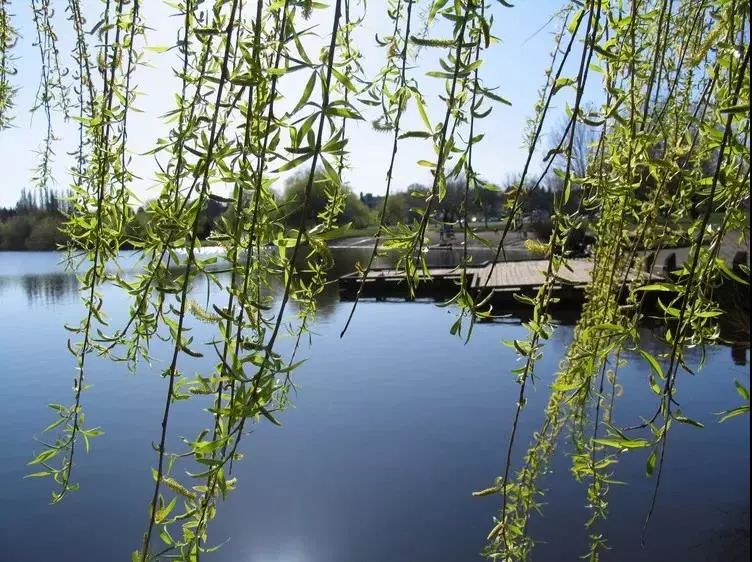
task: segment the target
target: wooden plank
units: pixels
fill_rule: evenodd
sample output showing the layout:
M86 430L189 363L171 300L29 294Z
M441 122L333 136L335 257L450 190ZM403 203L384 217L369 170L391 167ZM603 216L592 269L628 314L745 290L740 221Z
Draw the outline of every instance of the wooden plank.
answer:
M527 260L512 262L501 262L471 267L467 269L471 287L478 289L485 287L489 289L527 289L540 287L545 281L549 264L548 260ZM571 259L566 262L567 267L559 267L557 285L571 285L575 287L585 287L590 281L594 264L591 259ZM377 280L397 282L404 279L404 272L391 268L369 270L366 278L368 282ZM457 268L430 268L431 278L421 278L421 281L430 283L431 279L438 280L461 279L462 270ZM634 270L629 271L629 280L633 281L646 277L646 273ZM363 274L352 273L340 279L351 282L359 280ZM652 280L657 280L655 273Z
M366 279L405 279L404 271L393 269L373 269L368 272ZM431 268L430 273L432 278L459 277L461 276L461 271L456 269L444 268ZM362 278L362 273L357 272L343 276L343 278L354 279L358 279Z
M473 286L478 289L484 286L490 288L519 287L537 287L543 284L546 278L546 273L548 269L548 260L529 260L517 262L501 262L494 264L489 264L479 269L475 276ZM557 276L560 280L558 284L569 284L577 286L587 285L590 281L593 268L593 261L586 259L572 259L567 261L568 267L560 267ZM628 277L631 282L641 277L641 272L631 270Z

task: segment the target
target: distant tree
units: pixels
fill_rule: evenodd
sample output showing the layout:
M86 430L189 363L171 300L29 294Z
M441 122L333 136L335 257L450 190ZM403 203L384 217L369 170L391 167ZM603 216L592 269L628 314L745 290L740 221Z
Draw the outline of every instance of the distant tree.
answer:
M546 182L548 189L554 193L561 193L564 188L564 183L560 176L555 173L553 169L565 170L568 164L570 167L572 181L570 187L571 191L569 200L564 209L568 212L573 212L578 208L581 195L581 186L578 180L586 176L588 167L597 137L597 132L595 128L579 123L574 131L571 152L568 156L563 150L552 155L554 162ZM553 129L550 135L549 150L553 151L558 147L562 139L564 139L563 145L567 146L570 133L567 125L569 119L562 119ZM570 163L566 163L569 157Z
M368 206L358 198L355 194L350 192L347 195L344 209L340 217L340 221L344 223L351 223L354 228L360 229L368 226L373 223L372 214Z
M466 183L465 177L461 177L447 181L446 186L446 192L442 200L435 207L438 212L438 219L447 222L454 222L462 218L464 206Z
M59 233L59 229L65 219L64 213L67 208L66 198L53 190L48 188L28 190L22 187L19 199L14 207L0 209L0 249L11 250L53 250L59 245L65 243L65 237Z
M288 179L281 198L280 207L286 222L293 226L299 225L302 219L306 225L317 222L317 217L324 211L331 196L331 185L322 172L317 172L313 183L307 208L305 206L305 192L307 181L307 173L301 173ZM339 219L340 224L351 222L354 228L363 228L371 222L371 214L368 208L349 188L345 186L344 201L344 208Z
M553 208L553 191L543 184L536 187L534 183L528 181L522 186L519 198L519 210L524 214L534 213L534 211L544 211L549 214ZM515 176L507 176L504 185L504 197L510 204L516 197L516 193L519 188L520 180L520 175Z
M138 246L145 240L148 221L148 215L144 207L139 207L127 223L126 228L126 241L125 246L133 248Z
M385 209L384 222L388 225L393 225L407 222L408 210L407 194L403 193L395 193L390 195Z
M209 235L215 228L216 223L228 209L227 205L212 199L208 199L201 212L199 219L198 234L199 238L203 239L209 236Z
M0 249L7 250L22 250L26 249L25 243L32 230L32 219L26 214L18 214L1 223L0 224Z
M49 215L42 218L34 223L25 242L26 249L31 250L54 250L66 243L66 238L60 230L62 219L58 216L53 216Z
M500 217L504 198L503 188L497 185L486 182L479 182L475 194L474 207L483 218L486 228L491 217Z

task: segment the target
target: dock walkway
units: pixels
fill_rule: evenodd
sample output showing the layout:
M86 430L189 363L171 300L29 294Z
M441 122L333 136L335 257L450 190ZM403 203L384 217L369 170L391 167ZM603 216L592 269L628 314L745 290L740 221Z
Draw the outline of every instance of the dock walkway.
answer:
M525 261L486 263L467 268L466 284L469 290L474 293L489 291L500 296L511 297L513 293L529 294L535 291L545 282L548 265L548 260L527 260ZM407 298L407 285L403 272L392 268L370 270L367 275L361 296L380 298L394 297ZM592 274L593 262L589 259L570 259L559 269L554 286L554 292L565 293L569 297L583 296ZM433 297L440 298L455 291L462 278L462 270L458 268L430 268L430 277L422 277L416 288L416 297ZM361 284L362 274L356 272L339 278L340 293L343 300L349 300L355 297ZM649 278L646 272L631 270L627 278L631 282ZM651 277L653 281L663 280L663 275L654 271Z

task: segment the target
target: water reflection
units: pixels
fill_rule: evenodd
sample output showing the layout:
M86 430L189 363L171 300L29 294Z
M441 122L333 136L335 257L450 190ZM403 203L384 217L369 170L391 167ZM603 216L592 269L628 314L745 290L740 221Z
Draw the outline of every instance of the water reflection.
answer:
M723 518L720 528L716 529L714 533L707 533L695 547L707 551L707 560L721 560L725 562L741 562L750 560L750 509L749 500L745 504L732 506L727 509L718 509Z
M20 280L29 304L34 306L39 304L46 305L53 304L76 293L78 289L78 280L75 275L68 273L23 276Z
M79 290L79 283L75 273L65 270L59 255L51 253L25 252L5 254L3 267L0 271L0 294L20 288L25 295L29 306L47 306L71 299ZM742 366L747 364L747 352L749 348L749 289L734 286L723 292L723 307L726 312L720 319L721 339L730 344L729 350L734 364ZM331 248L333 264L327 273L328 281L323 291L317 295L317 316L322 320L332 315L339 303L338 278L366 266L373 250L367 246L335 247ZM462 247L433 247L425 254L429 267L455 267L462 261L464 254ZM116 262L108 268L130 278L141 270L143 256L137 252L123 252ZM513 304L493 311L495 322L528 322L532 316L531 307ZM579 307L562 306L551 309L554 322L560 325L571 326L575 324L579 315ZM190 291L196 296L216 292L216 286L202 274L191 281ZM651 335L643 340L657 349L647 349L657 354L661 332L660 324L646 320L642 328ZM379 254L373 262L373 267L396 267L397 253L386 251ZM471 263L478 264L493 258L494 249L474 248L469 250ZM276 280L262 291L267 295L277 296L281 294L283 287L280 280ZM523 259L528 255L523 251L507 251L507 260ZM305 270L305 252L302 252L297 265L299 271ZM222 282L229 282L229 274L218 274ZM290 311L293 315L300 310L292 301ZM214 267L222 270L227 264L219 262ZM179 275L179 271L173 268L172 275Z
M262 424L244 444L250 454L236 468L241 486L220 512L212 531L219 541L232 537L212 559L227 561L307 560L311 562L394 562L475 560L499 502L476 500L469 494L491 481L501 468L519 386L507 372L515 363L515 353L498 341L526 337L515 316L477 326L468 345L448 334L454 310L428 305L363 302L345 339L338 338L352 303L338 303L337 284L330 284L319 297L319 323L313 325L315 352L300 351L300 358L309 359L295 375L301 391L281 418L284 429ZM86 397L87 417L107 432L92 454L80 457L81 491L51 510L47 483L27 478L32 430L50 422L45 403L70 397L70 375L74 365L66 349L62 315L75 320L82 310L72 275L66 278L54 255L0 256L0 298L6 314L0 315L0 363L4 368L5 392L0 393L0 426L5 427L0 475L0 503L13 508L0 510L1 560L116 560L141 540L145 502L153 487L147 467L155 460L150 443L158 432L166 386L159 360L170 352L157 338L153 343L154 368L142 364L138 377L126 376L126 367L92 356L92 393ZM645 454L624 455L616 466L615 478L631 483L612 490L607 533L615 548L606 556L613 562L639 560L733 560L750 528L734 514L726 519L715 507L734 506L748 497L749 429L743 417L720 425L713 413L739 404L733 379L745 380L749 371L734 365L726 348L712 350L704 376L682 380L682 408L707 426L701 430L678 423L673 437L650 542L643 551L638 536L655 480L645 478ZM576 560L585 547L581 506L586 491L570 477L568 452L562 446L546 484L545 511L533 536L542 539L536 561ZM571 339L572 329L564 325L552 333L537 369L541 377L529 394L530 403L520 421L520 451L540 426L549 383ZM647 365L638 354L619 373L625 391L617 409L620 420L631 424L650 411L656 400L645 380ZM179 437L195 435L205 419L183 403L176 403L170 429L171 447L183 447ZM105 289L112 330L123 325L130 305L123 292ZM368 248L340 253L334 274L352 271L355 259L367 260ZM228 297L199 275L192 297L203 304L209 286L211 303ZM215 339L215 328L196 321L191 327L197 343ZM665 352L647 327L640 335L645 348ZM213 369L213 355L195 362L202 373ZM570 325L577 316L562 310L557 322ZM44 304L68 299L66 311ZM286 358L294 342L280 338ZM525 309L497 311L522 316ZM270 295L279 295L279 285L269 288ZM100 516L115 510L117 518Z
M25 295L29 306L49 306L68 299L77 293L78 287L78 281L75 275L70 273L43 273L18 276L0 276L0 295L20 288Z
M730 347L732 359L735 365L744 366L747 364L747 354L748 348L742 346L734 345Z

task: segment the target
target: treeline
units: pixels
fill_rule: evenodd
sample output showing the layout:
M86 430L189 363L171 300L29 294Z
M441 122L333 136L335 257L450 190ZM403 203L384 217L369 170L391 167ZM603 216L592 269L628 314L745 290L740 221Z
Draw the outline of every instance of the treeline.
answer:
M53 250L66 245L68 240L61 228L70 209L69 195L50 190L23 190L19 200L13 208L0 208L0 250ZM304 205L307 180L307 173L289 178L280 194L276 196L280 221L294 229L302 223L314 225L334 197L338 198L340 211L335 221L337 225L350 224L353 229L362 229L378 225L385 197L361 193L357 195L348 187L342 192L335 195L321 173L317 175L312 186L308 206ZM481 188L467 192L467 216L480 225L501 219L518 183L511 178L504 187L486 183ZM409 224L419 220L426 208L426 200L431 188L418 184L412 184L404 191L393 192L387 202L384 217L386 225ZM434 218L439 221L454 222L462 220L465 215L466 184L463 179L447 182L445 198L434 205ZM521 198L523 214L533 214L546 220L553 206L554 191L544 188L526 189ZM152 203L134 209L127 223L121 249L131 249L144 239L150 218L149 208ZM201 211L198 224L200 239L205 239L217 228L224 217L233 212L232 207L209 198Z
M22 189L20 198L14 208L0 208L0 250L51 250L65 243L66 239L60 228L68 211L67 195L48 189L40 189L29 191Z
M344 208L338 219L339 224L350 223L353 228L359 229L378 224L380 213L384 210L384 221L387 225L408 224L420 219L426 208L430 187L417 183L409 185L406 190L391 193L384 209L384 196L360 192L358 196L348 187L342 195ZM433 205L433 218L438 221L455 222L463 220L465 215L471 220L480 224L498 221L506 215L519 183L517 179L511 178L502 186L485 182L477 189L470 189L466 194L466 182L462 179L447 182L444 198ZM326 207L332 196L323 175L318 175L311 189L309 204L306 211L304 206L307 175L303 174L289 179L279 200L283 221L294 227L300 223L304 210L306 214L304 222L313 224ZM524 187L520 199L520 212L524 215L533 215L547 218L553 209L554 191L545 185L535 189Z
M475 189L466 190L466 182L462 179L447 182L445 197L433 205L436 220L447 222L463 221L466 214L470 221L487 225L491 222L497 222L507 215L518 185L517 181L511 179L503 185L484 182ZM431 188L420 184L412 184L404 191L390 194L386 206L384 219L386 224L410 223L419 219L426 207L426 200ZM547 218L553 208L554 192L544 186L538 189L523 188L523 192L520 197L520 212L524 215L533 214ZM360 195L369 208L380 211L383 206L383 196L374 196L370 194Z
M69 194L46 189L30 190L22 189L20 198L13 208L0 208L0 250L22 251L27 250L38 251L55 250L67 245L69 240L62 228L71 209L69 202ZM121 249L133 249L134 243L144 238L149 217L147 210L143 207L139 207L132 214L127 222L125 234ZM227 206L210 199L202 210L199 219L199 236L202 240L207 237L214 228L216 221L227 212Z

